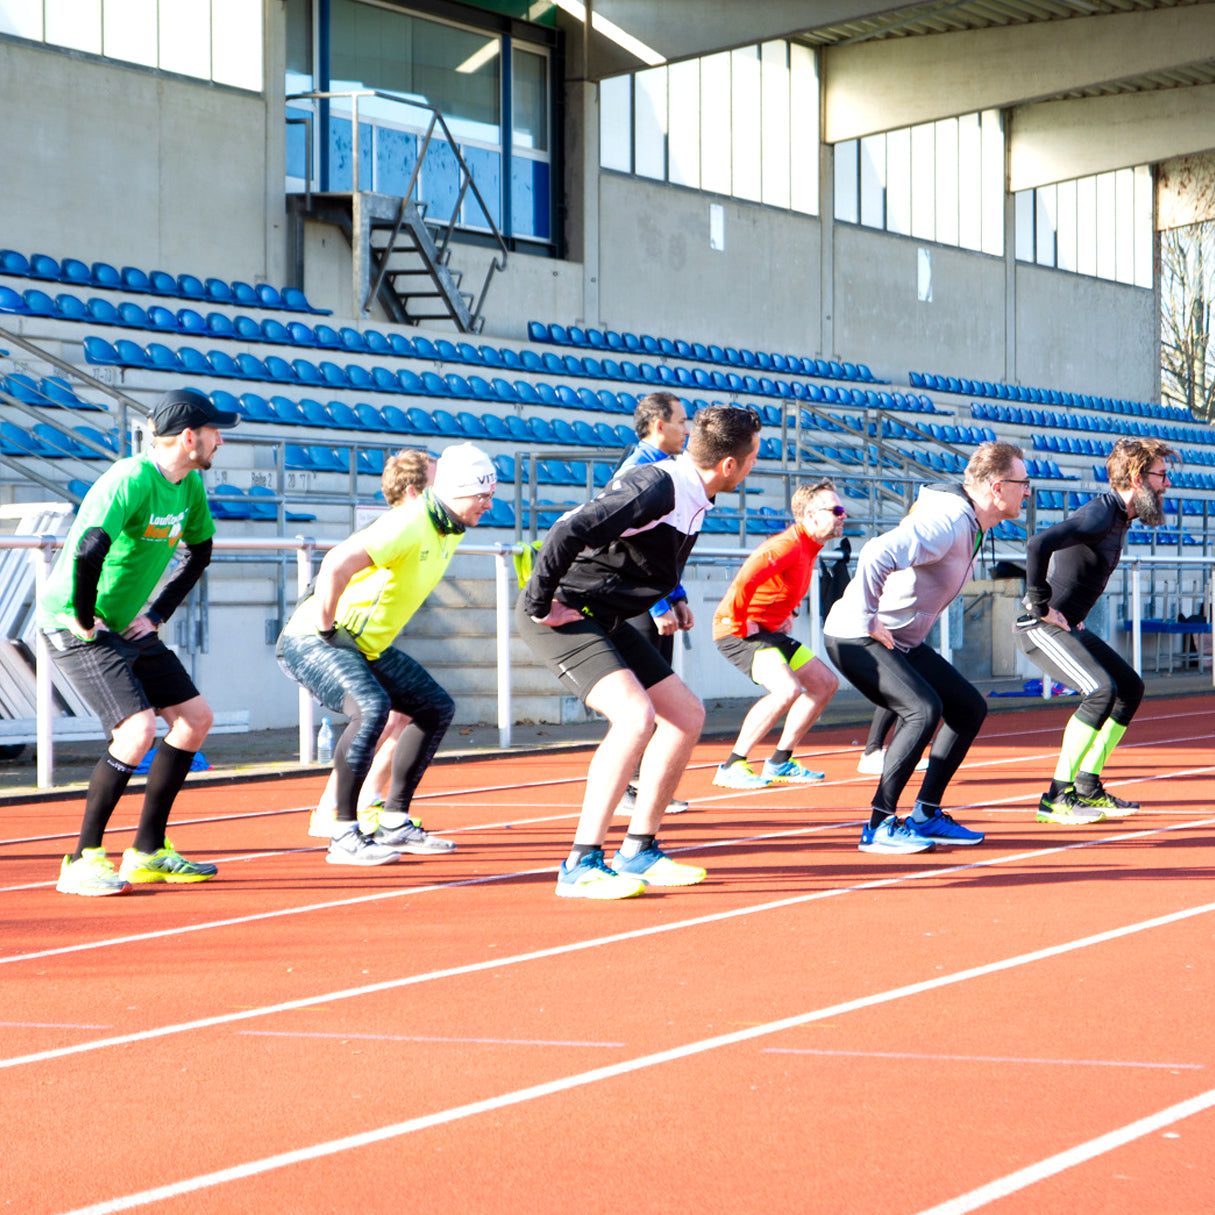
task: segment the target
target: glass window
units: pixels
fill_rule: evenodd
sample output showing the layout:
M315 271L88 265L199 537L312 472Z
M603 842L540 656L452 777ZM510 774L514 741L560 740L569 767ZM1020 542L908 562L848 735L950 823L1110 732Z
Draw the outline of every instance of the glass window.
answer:
M513 52L513 77L512 118L514 146L539 151L547 151L549 146L548 127L549 110L547 60L546 56L515 46Z
M700 103L700 66L696 60L671 64L668 68L669 117L668 122L668 174L670 182L694 188L700 185L701 132Z
M731 191L732 169L731 146L731 58L728 51L701 58L701 186L705 191L729 195Z
M1037 188L1035 203L1035 217L1036 221L1035 242L1036 260L1039 265L1054 267L1056 261L1055 239L1056 225L1056 190L1054 186Z
M311 0L288 0L285 27L286 88L288 94L312 91L314 87L313 62L313 36L311 20Z
M982 133L979 113L960 116L957 121L958 144L958 243L960 247L977 251L982 249L982 175L980 169L982 162Z
M732 195L757 202L762 199L761 85L758 46L738 48L731 53L732 86L731 91L731 133L733 149Z
M1018 260L1033 262L1035 258L1034 243L1035 226L1034 219L1034 199L1035 193L1032 189L1018 192L1015 196L1015 255Z
M1077 268L1077 189L1075 180L1057 184L1057 219L1056 242L1057 250L1056 263L1059 269L1074 272Z
M1077 208L1078 218L1077 241L1077 268L1079 273L1092 276L1097 274L1097 225L1095 221L1097 202L1096 178L1092 176L1077 180Z
M951 118L935 123L936 149L936 207L935 238L938 242L954 245L959 244L959 176L958 155L959 149L958 120Z
M911 129L905 128L886 134L886 158L887 170L886 193L886 229L902 235L911 235L911 198L912 182L911 159Z
M1135 258L1134 281L1137 286L1149 288L1153 285L1154 247L1154 218L1152 170L1145 165L1134 168L1135 214Z
M792 210L806 214L817 214L819 210L819 88L816 56L810 48L797 43L790 43L789 56L791 82L790 89L791 169L790 188Z
M163 70L205 79L210 79L210 0L161 0L159 62Z
M936 240L935 168L936 152L936 135L933 123L911 127L912 197L911 201L912 235L921 239Z
M602 167L627 172L632 171L632 118L631 113L632 77L627 75L605 78L599 83L600 163Z
M1114 279L1116 272L1116 223L1115 186L1114 173L1103 173L1096 177L1096 275L1101 278Z
M262 17L261 6L242 0L211 0L212 78L215 82L253 91L261 91L263 62L262 49Z
M1114 172L1115 218L1115 274L1117 281L1130 284L1134 281L1135 257L1135 187L1133 171L1129 168Z
M860 142L859 164L860 174L860 223L870 227L883 228L885 224L885 203L886 165L885 150L886 140L884 135L873 135L862 138Z
M788 44L782 40L763 44L761 48L761 147L762 201L766 204L788 209L790 203L790 173L791 157L790 134L790 79L788 61Z
M836 220L851 223L859 223L859 141L851 140L835 145L834 156L834 172L835 188L834 203Z
M32 40L40 41L44 39L43 10L40 0L0 0L0 32Z
M666 133L667 121L666 98L666 67L662 66L638 72L635 76L634 109L635 113L634 132L634 172L639 175L664 181L666 174Z
M984 253L1002 257L1004 252L1005 158L1002 117L998 110L983 111L981 123L982 139L982 246Z
M106 0L104 8L103 53L108 57L152 67L157 65L158 52L157 23L158 0Z
M45 0L46 41L55 45L99 55L102 49L101 30L101 0Z

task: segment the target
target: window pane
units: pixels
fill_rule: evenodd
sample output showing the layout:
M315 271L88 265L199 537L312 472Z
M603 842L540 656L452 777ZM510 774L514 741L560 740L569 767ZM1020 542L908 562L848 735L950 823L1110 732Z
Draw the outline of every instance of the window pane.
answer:
M695 188L700 184L701 129L700 124L700 64L692 60L670 65L668 69L669 130L668 137L668 179L674 183Z
M808 214L817 214L819 210L819 91L816 55L810 48L792 42L789 46L791 78L791 205L794 210Z
M731 129L733 156L732 193L737 197L757 201L761 200L761 86L758 47L741 48L731 52L732 78L731 101L732 106Z
M952 118L936 122L936 240L953 245L958 244L959 223L958 122Z
M1151 168L1145 165L1134 168L1135 200L1135 259L1134 282L1137 287L1151 288L1153 284L1154 242L1153 186Z
M762 144L762 201L769 205L788 208L790 200L790 85L787 43L778 41L763 44L761 48L762 98L761 132Z
M313 69L313 38L311 10L311 0L287 0L285 52L286 56L286 90L287 94L312 91L314 86Z
M911 128L912 234L919 239L935 240L936 232L935 181L936 138L934 126L930 123Z
M103 12L103 54L108 57L152 67L157 66L157 0L106 0Z
M834 146L835 217L838 222L859 223L859 143L855 139Z
M160 42L159 55L160 67L164 70L204 79L210 79L210 0L160 0Z
M1001 257L1004 252L1004 150L1004 136L1000 111L990 110L982 113L982 248L985 253Z
M1116 229L1115 244L1115 273L1118 282L1132 283L1134 279L1135 261L1135 190L1134 175L1131 168L1115 171L1114 177Z
M547 151L549 146L548 131L548 84L547 61L546 56L515 47L513 55L513 92L512 107L513 141L515 146L540 151Z
M630 173L632 168L631 151L631 112L632 76L625 75L601 79L599 87L600 157L601 167Z
M1018 261L1034 262L1034 190L1025 190L1016 193L1014 197L1016 230L1015 235L1015 256Z
M662 66L635 73L635 85L634 172L639 175L665 181L666 169L666 67Z
M1077 189L1075 181L1059 183L1057 187L1057 265L1059 269L1073 272L1077 271L1077 214L1076 203Z
M1096 273L1098 277L1110 279L1115 278L1117 234L1114 173L1104 173L1096 176Z
M1036 224L1035 243L1037 264L1053 267L1056 262L1055 237L1056 229L1056 188L1051 186L1037 188L1035 206Z
M41 0L0 0L0 32L38 41L43 40L43 9Z
M958 188L958 244L964 248L978 251L982 246L982 156L980 118L977 113L958 117Z
M885 223L885 193L886 175L885 152L885 136L880 134L864 137L860 142L860 223L875 228L883 228Z
M45 7L46 30L45 37L48 43L89 53L100 54L102 49L101 34L101 0L46 0Z
M1080 274L1095 275L1097 271L1097 233L1096 210L1097 202L1096 179L1092 176L1077 180L1077 267Z
M889 231L903 235L911 235L911 129L904 128L897 131L889 132L886 137L887 180L886 187L886 226Z
M253 91L261 91L263 84L263 32L261 6L242 0L212 0L212 79L217 82Z
M701 188L710 192L729 194L731 190L732 167L731 148L731 60L728 52L704 57L701 61Z

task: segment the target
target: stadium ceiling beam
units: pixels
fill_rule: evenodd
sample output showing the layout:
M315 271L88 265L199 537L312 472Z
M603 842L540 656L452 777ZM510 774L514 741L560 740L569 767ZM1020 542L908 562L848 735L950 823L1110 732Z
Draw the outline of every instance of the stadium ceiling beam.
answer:
M1014 192L1072 178L1174 158L1215 149L1215 84L1196 87L1101 97L1073 99L1015 108L1011 115L1009 150L1009 189Z
M1116 86L1118 81L1210 61L1215 50L1215 5L1196 5L908 38L887 39L826 48L822 59L825 84L824 137L828 144L964 113L1021 106L1073 92Z
M555 0L569 49L569 75L574 78L595 80L662 62L685 59L772 39L795 37L810 29L830 26L900 10L907 7L875 0ZM583 65L582 17L588 5L593 13L588 68Z

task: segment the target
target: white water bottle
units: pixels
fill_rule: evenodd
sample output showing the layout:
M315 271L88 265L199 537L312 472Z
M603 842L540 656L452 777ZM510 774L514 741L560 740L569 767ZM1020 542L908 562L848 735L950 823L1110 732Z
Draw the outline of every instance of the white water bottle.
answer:
M330 719L326 715L323 719L317 736L316 749L317 762L321 764L330 764L333 758L334 738L334 731Z

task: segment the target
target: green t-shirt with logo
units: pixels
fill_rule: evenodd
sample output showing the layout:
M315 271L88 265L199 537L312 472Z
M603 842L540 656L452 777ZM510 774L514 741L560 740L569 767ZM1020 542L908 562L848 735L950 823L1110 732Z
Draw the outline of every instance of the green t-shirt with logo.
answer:
M433 523L421 497L389 510L356 535L373 564L356 573L340 596L335 620L354 636L361 651L372 660L385 651L441 579L461 539L461 534L442 534ZM285 629L285 634L299 636L314 632L319 622L315 595L300 604Z
M118 633L126 629L147 603L167 568L179 541L191 546L209 539L216 533L199 471L192 469L180 483L170 482L147 453L115 462L85 495L39 601L39 625L44 628L65 628L75 621L74 600L77 550L82 536L90 529L102 528L111 540L98 585L96 612L98 622Z

